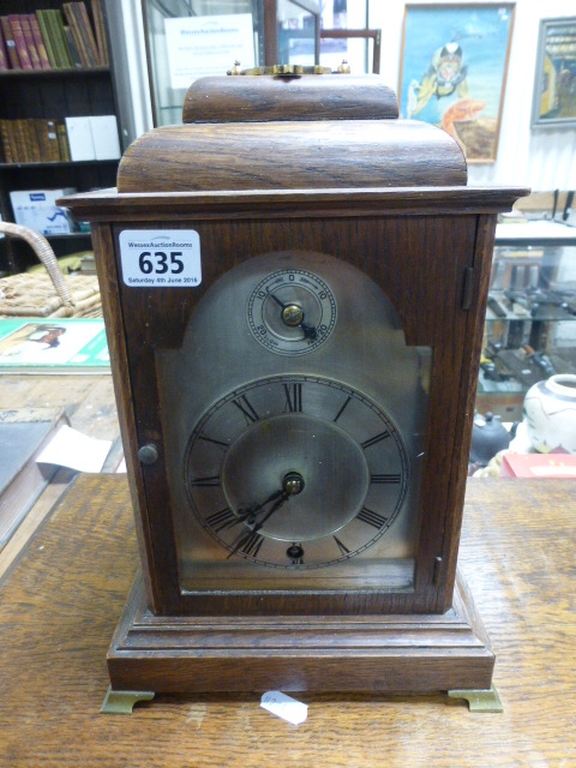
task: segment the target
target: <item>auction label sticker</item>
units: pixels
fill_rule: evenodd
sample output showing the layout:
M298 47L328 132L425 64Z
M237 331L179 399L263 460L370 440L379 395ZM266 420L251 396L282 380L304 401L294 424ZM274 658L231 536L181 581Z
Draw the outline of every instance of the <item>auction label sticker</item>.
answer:
M119 237L121 268L124 285L132 287L195 287L200 285L202 278L200 240L199 233L194 230L123 230Z

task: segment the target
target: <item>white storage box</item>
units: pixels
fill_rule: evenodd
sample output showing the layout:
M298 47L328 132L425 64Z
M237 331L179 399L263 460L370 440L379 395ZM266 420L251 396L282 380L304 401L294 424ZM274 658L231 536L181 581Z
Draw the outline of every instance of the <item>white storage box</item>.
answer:
M75 192L76 188L66 188L62 189L14 191L9 193L16 223L29 228L45 235L66 234L74 231L73 221L67 210L56 206L55 202L58 198Z

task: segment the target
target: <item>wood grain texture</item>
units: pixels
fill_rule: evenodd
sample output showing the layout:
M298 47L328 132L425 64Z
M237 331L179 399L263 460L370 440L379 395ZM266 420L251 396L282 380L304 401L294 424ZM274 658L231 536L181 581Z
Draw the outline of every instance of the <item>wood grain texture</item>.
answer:
M466 185L466 164L459 146L442 130L418 121L368 120L322 120L297 122L190 124L157 128L136 140L125 152L118 170L117 184L119 192L159 192L196 190L299 189L436 186Z
M108 681L105 662L106 650L137 567L138 559L126 479L82 477L34 538L15 569L0 582L2 693L0 700L0 765L15 768L96 768L102 766L145 766L149 768L268 767L273 764L368 768L385 763L392 768L477 768L572 767L576 762L576 734L573 721L576 704L573 651L576 628L576 599L574 594L573 513L576 484L571 481L474 480L469 482L460 563L497 653L495 681L504 705L504 714L471 715L463 702L448 700L444 695L378 696L299 695L309 706L308 721L296 728L260 709L258 696L159 696L154 702L138 705L130 717L98 715ZM102 504L90 503L97 491Z
M63 409L73 427L87 436L110 441L118 445L118 453L121 453L117 411L110 375L71 375L67 374L49 375L34 374L25 376L9 375L0 376L0 402L8 409L34 408L38 406ZM65 491L76 473L74 469L60 468L0 554L0 576L8 570L30 537Z
M391 188L346 188L336 189L312 189L261 190L160 192L150 195L143 193L118 193L116 189L100 190L82 193L59 199L57 203L72 209L77 215L95 222L126 218L135 221L150 221L150 209L164 222L172 222L184 217L203 221L225 215L230 219L284 219L293 216L302 216L310 202L327 218L371 217L398 214L412 216L457 213L495 213L511 209L517 198L530 193L526 188L451 187Z
M214 595L210 602L179 591L177 545L172 524L172 498L162 463L143 468L135 457L139 446L153 441L164 457L168 439L160 410L152 405L160 402L156 350L177 348L198 302L218 277L242 260L256 255L293 248L332 254L358 267L383 288L396 308L408 344L432 346L434 350L425 486L418 550L415 598L400 594L371 593L356 601L353 610L346 593L322 599L322 613L393 611L399 613L444 611L449 606L455 577L458 533L465 481L475 385L474 366L467 363L478 358L494 211L507 205L515 190L481 191L458 187L437 191L432 188L365 192L359 201L352 194L316 193L260 197L251 190L246 197L218 192L195 199L189 195L145 194L85 196L68 201L74 211L78 205L92 221L106 297L104 307L110 333L124 440L133 493L150 603L158 613L238 611L263 615L272 610L257 588L233 606L226 595ZM133 290L122 283L117 242L120 231L140 228L141 216L147 215L147 228L195 229L202 243L203 276L200 288L178 288L176 295L162 288ZM275 610L298 614L304 610L299 596L285 594L280 605L275 595ZM471 270L474 276L466 310L461 306L464 275ZM318 610L310 598L307 612ZM444 569L434 571L440 556ZM99 220L102 208L107 212L107 220Z
M337 255L359 268L384 287L396 309L408 344L433 346L434 350L425 486L419 549L416 596L371 593L355 604L355 611L375 612L386 606L397 613L443 611L448 607L454 581L456 548L445 531L458 530L468 455L466 448L471 428L470 393L476 385L465 363L478 355L480 318L483 302L481 272L490 254L483 239L476 253L477 216L469 214L458 217L403 216L324 219L324 213L311 205L301 207L301 215L279 221L260 220L212 219L202 222L180 217L174 226L198 231L202 242L203 272L201 288L177 289L177 302L171 289L134 290L124 285L119 272L116 244L119 231L138 227L128 219L111 227L101 224L94 228L104 284L111 287L104 307L112 339L111 354L119 373L115 376L128 463L138 515L142 520L140 539L152 574L150 600L160 613L191 611L246 611L260 614L271 610L257 589L245 598L243 608L231 606L226 595L214 595L210 602L188 594L180 597L175 537L171 525L171 495L162 462L144 468L136 459L137 446L154 441L163 457L167 439L160 409L150 406L160 401L156 351L162 348L178 348L190 317L208 288L241 258L294 248ZM464 270L475 266L478 276L470 310L461 307ZM323 612L340 613L352 610L346 593L323 599ZM285 595L275 609L301 614L302 602L298 595ZM432 587L435 559L441 555L446 569ZM162 229L166 223L149 221L149 227ZM307 611L316 610L310 599ZM147 322L131 322L135 318L145 318Z
M138 577L108 654L108 667L112 686L116 691L128 690L185 693L206 693L281 690L285 692L431 692L454 689L490 689L495 657L465 585L458 581L452 608L442 615L370 615L358 617L300 616L269 616L254 618L223 616L211 618L193 617L154 616L147 608L145 594Z
M71 422L71 426L94 438L114 440L118 434L117 412L113 396L112 382L110 374L91 375L63 374L59 375L14 375L0 375L0 401L5 409L35 407L63 408Z
M420 121L399 121L397 103L393 93L378 76L349 77L345 76L259 77L205 77L192 84L185 99L182 125L157 128L136 140L126 151L119 167L117 184L119 192L159 192L201 190L308 189L386 187L457 186L466 184L466 161L457 143L442 130Z
M117 303L117 287L122 281L114 256L114 244L112 228L108 226L94 228L93 235L95 250L99 255L98 259L102 289L103 312L105 317L108 344L112 365L112 378L118 411L118 419L124 447L129 485L134 513L137 539L139 547L143 579L151 608L156 611L160 607L156 597L161 591L158 581L158 564L163 561L154 559L150 528L146 526L140 511L146 507L146 495L142 482L140 466L136 453L138 438L132 412L133 396L125 330L125 317ZM169 567L165 573L168 579L175 579L175 574Z
M345 119L398 119L398 104L394 93L381 78L369 76L326 76L310 75L292 77L250 76L242 77L210 77L198 78L190 87L186 95L183 108L183 122L242 122L247 121Z

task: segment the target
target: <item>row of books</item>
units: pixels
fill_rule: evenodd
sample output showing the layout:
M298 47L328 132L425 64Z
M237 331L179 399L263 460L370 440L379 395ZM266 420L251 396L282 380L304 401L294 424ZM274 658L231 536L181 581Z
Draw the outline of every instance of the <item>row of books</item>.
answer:
M0 133L2 152L2 161L6 163L53 162L65 162L71 160L70 151L64 121L41 118L37 119L16 119L12 120L0 119Z
M83 117L68 117L63 120L56 120L44 118L14 119L16 120L0 119L0 145L1 153L0 162L11 163L60 162L95 160L111 160L120 158L120 148L117 121L114 115Z
M93 26L85 2L63 2L62 11L58 9L39 10L29 14L12 14L0 17L0 70L31 70L85 68L93 68L109 65L109 56L102 2L102 0L91 0Z

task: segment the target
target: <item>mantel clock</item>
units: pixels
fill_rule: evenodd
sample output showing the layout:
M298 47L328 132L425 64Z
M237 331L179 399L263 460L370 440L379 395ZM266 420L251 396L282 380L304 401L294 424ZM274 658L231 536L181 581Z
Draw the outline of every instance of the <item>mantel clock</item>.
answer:
M456 568L483 318L497 211L508 209L523 190L467 188L465 162L457 144L445 132L423 123L398 120L395 98L378 77L282 73L255 77L206 78L195 82L186 96L183 125L154 129L127 149L118 172L118 189L67 199L76 216L92 222L123 439L143 565L110 649L108 661L113 691L204 692L280 689L287 691L419 691L490 688L494 657Z

